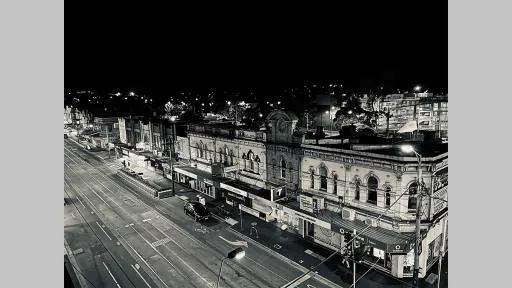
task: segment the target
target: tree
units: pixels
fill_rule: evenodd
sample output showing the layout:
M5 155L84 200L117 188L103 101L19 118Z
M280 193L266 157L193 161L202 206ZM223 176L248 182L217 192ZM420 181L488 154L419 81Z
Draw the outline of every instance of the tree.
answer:
M180 116L180 120L182 120L188 123L195 123L203 121L203 117L201 114L192 112L193 111L187 110Z

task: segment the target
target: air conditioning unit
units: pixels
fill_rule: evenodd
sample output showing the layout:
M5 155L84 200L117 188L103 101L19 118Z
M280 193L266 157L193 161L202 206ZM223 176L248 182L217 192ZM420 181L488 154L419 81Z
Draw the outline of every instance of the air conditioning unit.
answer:
M376 220L371 218L368 218L364 220L364 223L367 225L369 225L373 227L377 227L377 222Z
M353 221L355 218L355 210L350 209L342 208L342 219Z

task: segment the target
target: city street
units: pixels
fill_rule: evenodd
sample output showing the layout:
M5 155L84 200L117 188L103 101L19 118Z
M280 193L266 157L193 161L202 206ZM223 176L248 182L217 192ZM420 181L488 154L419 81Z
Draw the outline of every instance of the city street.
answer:
M240 246L245 246L246 256L240 260L225 260L219 287L281 287L302 274L303 270L285 261L275 255L251 243L246 242L228 229L229 225L214 219L201 225L183 213L183 201L176 197L164 199L153 199L144 192L128 185L116 175L115 169L71 140L65 139L65 195L68 203L65 208L65 242L70 246L68 253L81 249L78 253L73 253L74 263L87 280L82 280L89 287L215 287L221 262L228 252ZM300 280L288 287L333 287L330 283L315 278Z

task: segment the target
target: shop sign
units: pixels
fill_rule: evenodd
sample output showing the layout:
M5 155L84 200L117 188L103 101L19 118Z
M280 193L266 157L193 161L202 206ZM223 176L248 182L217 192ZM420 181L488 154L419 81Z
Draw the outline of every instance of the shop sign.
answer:
M237 166L234 165L234 166L225 167L224 170L225 174L226 173L237 171Z
M220 188L222 188L226 190L230 191L243 196L246 197L247 197L247 192L244 191L234 187L227 185L224 183L220 183Z
M192 179L197 179L197 176L194 174L185 170L178 168L174 168L175 172L180 173L189 177L194 178Z
M387 253L398 254L405 254L407 253L409 249L407 249L409 245L405 244L388 244L387 247L386 251Z
M331 223L326 222L321 220L310 217L304 214L297 211L294 211L295 215L298 217L308 221L316 225L320 226L329 230L331 230Z
M239 206L240 210L245 212L256 217L259 217L259 211L253 209L245 206L241 204L239 204Z
M300 195L300 209L305 211L313 213L313 199L314 198L303 195Z
M228 192L228 196L244 201L245 200L244 197L237 194L232 193Z

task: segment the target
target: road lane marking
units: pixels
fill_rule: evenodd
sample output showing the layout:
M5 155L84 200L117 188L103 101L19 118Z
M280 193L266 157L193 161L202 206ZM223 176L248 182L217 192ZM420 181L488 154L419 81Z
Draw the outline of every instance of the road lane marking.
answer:
M171 241L183 250L186 251L187 251L184 247L179 244L179 243L172 239L172 237L167 234L163 231L154 225L155 224L150 223L151 226L155 228L161 233L164 235Z
M163 280L142 256L136 251L124 237L121 233L118 233L119 235L134 252L143 262L154 274L166 287L169 287Z
M152 243L151 245L154 247L155 247L166 244L167 243L171 241L171 239L167 238L163 238L165 239L161 239Z
M106 232L103 228L104 227L100 227L102 226L96 221L96 223L98 226L105 234L109 239L109 240L113 240L112 239Z
M284 280L285 281L289 281L289 280L285 278L273 271L259 263L246 255L244 258L249 260L253 262L259 266L270 272L276 276Z
M298 277L300 278L296 278L286 284L280 287L284 287L291 288L297 287L301 284L306 281L311 277L308 272L308 274L307 274L303 276ZM291 285L289 284L294 283ZM289 285L291 286L288 286Z
M71 171L80 178L89 189L99 198L110 208L112 208L94 189L87 183L87 181L73 169L68 165L65 163L66 167L67 165ZM91 174L92 178L95 178L92 176Z
M230 244L232 245L239 246L246 246L244 247L248 248L248 245L246 241L230 241L219 235L218 237Z
M213 285L194 269L186 262L184 260L171 250L169 249L170 252L179 260L188 268L193 272L210 287L213 287ZM179 271L163 254L154 247L151 244L148 240L144 238L142 234L133 227L131 228L145 241L164 259L172 266L177 270L175 271ZM184 275L185 278L189 278L188 277ZM184 273L179 272L182 274Z
M146 222L152 220L151 218L147 219L142 220L142 222Z
M98 211L100 210L92 203L92 202L88 197L86 194L83 194L82 198L84 196L86 197L83 199L87 199L92 206L93 207ZM74 184L71 184L69 185L73 188L74 188L79 195L82 195L82 193L78 192L82 189L79 189L76 185L76 188ZM70 183L72 183L72 181L70 177L65 175L64 174L65 179L66 177Z
M121 288L121 287L113 275L110 271L107 265L103 262L102 262L105 267L110 275L114 281L116 283L117 287Z
M131 265L132 267L139 276L145 283L149 288L151 288L151 287L147 281L145 279L135 267L134 265Z

